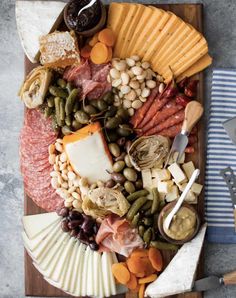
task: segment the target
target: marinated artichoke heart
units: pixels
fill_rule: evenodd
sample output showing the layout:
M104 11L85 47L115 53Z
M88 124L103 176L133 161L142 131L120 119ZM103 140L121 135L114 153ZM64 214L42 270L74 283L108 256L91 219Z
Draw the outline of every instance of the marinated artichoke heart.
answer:
M128 153L131 162L134 167L139 171L156 167L160 166L166 159L168 155L169 151L169 139L160 135L156 136L149 136L141 137L134 141L131 146Z
M130 205L126 199L120 191L116 189L112 189L103 187L101 187L90 191L88 196L87 197L83 199L82 208L85 213L86 214L91 216L94 218L99 218L103 219L104 218L108 215L112 213L116 214L122 217L126 214L130 206Z
M43 104L44 100L45 97L52 79L52 72L47 68L40 66L30 72L22 86L19 93L20 98L24 101L25 105L30 109L36 108Z

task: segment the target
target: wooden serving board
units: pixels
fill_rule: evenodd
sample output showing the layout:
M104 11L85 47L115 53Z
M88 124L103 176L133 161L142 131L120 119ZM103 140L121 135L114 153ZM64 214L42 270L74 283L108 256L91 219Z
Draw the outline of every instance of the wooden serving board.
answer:
M50 285L44 280L42 276L34 267L31 259L25 251L25 296L62 297L70 297L70 296ZM202 4L172 4L168 5L162 4L158 5L152 4L154 6L171 11L193 26L201 32L203 29L203 8ZM204 121L202 120L198 125L198 141L196 153L192 154L191 157L195 164L201 171L201 176L198 183L204 184L205 159L204 160L205 152L204 143L205 136ZM35 205L33 201L25 194L24 207L24 211L26 215L42 213L45 212ZM199 80L198 95L198 99L204 106L203 91L204 82L203 81L203 73L199 73L194 77ZM197 208L202 221L204 223L204 191L199 198ZM186 293L170 297L174 298L202 298L202 293ZM25 73L27 74L35 65L31 64L29 60L25 57ZM201 277L203 273L203 256L202 254L198 270L197 277ZM163 253L166 265L174 255L168 252ZM125 295L119 295L118 298L136 298L137 294L128 293Z

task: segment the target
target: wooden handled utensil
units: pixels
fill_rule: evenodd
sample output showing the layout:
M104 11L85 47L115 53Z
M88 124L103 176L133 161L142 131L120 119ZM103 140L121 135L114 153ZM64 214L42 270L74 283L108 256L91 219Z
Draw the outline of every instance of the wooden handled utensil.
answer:
M181 131L175 138L168 156L165 166L166 167L172 154L175 152L178 152L177 161L177 163L180 159L185 150L185 149L188 144L188 136L190 133L195 124L198 122L201 117L203 113L203 107L199 102L195 101L190 101L187 105L185 109L185 116Z

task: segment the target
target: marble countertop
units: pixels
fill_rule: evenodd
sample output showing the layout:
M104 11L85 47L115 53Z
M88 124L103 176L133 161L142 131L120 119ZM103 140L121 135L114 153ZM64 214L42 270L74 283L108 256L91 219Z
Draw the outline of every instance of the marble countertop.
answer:
M22 182L19 170L18 149L18 138L23 119L23 105L16 96L23 78L23 52L17 34L14 14L15 0L0 0L0 6L0 116L0 198L1 202L0 215L1 222L0 227L0 298L19 298L24 297L24 275L23 254L24 252L21 237L21 218L23 214L23 193ZM204 4L204 26L207 39L209 43L210 52L214 58L214 67L236 67L236 0L206 0L200 2ZM205 274L222 274L225 272L236 269L236 245L230 245L210 244L206 243L205 248ZM232 298L236 297L236 286L223 287L218 290L205 293L205 298ZM206 70L206 91L205 98L207 107L209 106L211 74L211 69ZM153 1L149 0L148 3L154 2L163 3L196 3L196 1L187 0L163 1Z

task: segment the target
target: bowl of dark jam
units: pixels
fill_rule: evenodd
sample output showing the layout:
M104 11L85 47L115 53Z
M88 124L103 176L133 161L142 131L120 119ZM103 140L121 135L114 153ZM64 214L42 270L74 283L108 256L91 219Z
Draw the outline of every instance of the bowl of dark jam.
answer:
M64 10L64 20L66 25L70 30L74 30L77 34L88 37L93 35L104 27L106 20L106 10L103 4L98 0L90 7L81 12L78 17L78 12L91 1L89 0L71 0L66 6Z

